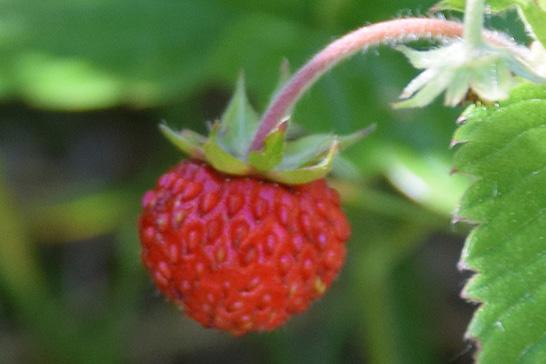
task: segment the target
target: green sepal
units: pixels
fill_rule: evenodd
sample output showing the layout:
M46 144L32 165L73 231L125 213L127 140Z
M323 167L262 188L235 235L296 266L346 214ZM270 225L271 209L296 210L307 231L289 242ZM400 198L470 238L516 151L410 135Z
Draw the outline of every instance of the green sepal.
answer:
M204 152L202 146L205 142L205 137L188 129L183 130L180 132L176 132L170 128L165 124L160 124L159 128L163 135L173 144L190 157L200 159L204 159Z
M305 184L325 177L332 169L335 155L339 148L339 141L335 138L330 146L326 155L320 162L314 165L290 170L276 170L265 173L265 176L270 179L277 182L290 185Z
M247 175L251 173L251 168L246 163L232 155L219 144L217 139L219 124L215 123L212 127L210 133L209 138L206 142L203 147L205 160L213 166L217 170L228 174L237 175Z
M337 140L340 150L345 148L357 142L372 132L375 128L375 124L347 135L343 136L338 136L331 134L318 134L306 136L291 142L287 143L283 159L278 168L280 170L285 170L294 169L316 162L323 154L329 150L334 140Z
M218 135L218 140L230 153L239 158L244 159L246 153L250 145L252 138L258 126L258 116L256 112L252 107L246 95L244 77L241 73L238 80L235 91L225 111L220 120L220 125Z
M264 142L264 145L262 149L258 151L251 151L248 156L248 161L252 167L261 172L267 171L271 170L279 164L282 160L285 146L285 135L288 124L288 120L285 120L280 123L278 127L268 134Z
M287 143L283 159L281 163L278 167L279 170L285 170L296 169L300 167L312 162L326 151L328 150L335 136L330 134L316 134L302 137L299 139Z
M376 124L374 123L365 128L356 131L350 134L339 136L336 137L339 142L339 149L340 151L355 144L372 133L376 128Z
M244 78L240 76L234 94L220 120L215 122L210 128L209 135L205 137L189 130L173 131L164 124L160 125L160 129L167 139L192 158L203 160L220 172L236 176L251 176L289 185L305 184L324 177L332 170L334 158L338 151L360 140L374 129L375 125L341 137L331 134L321 134L308 136L293 140L290 134L299 133L293 123L290 127L288 115L266 136L261 150L251 151L250 146L258 126L258 116L251 106L245 93ZM289 77L288 63L285 61L281 66L281 75L276 93L280 90Z

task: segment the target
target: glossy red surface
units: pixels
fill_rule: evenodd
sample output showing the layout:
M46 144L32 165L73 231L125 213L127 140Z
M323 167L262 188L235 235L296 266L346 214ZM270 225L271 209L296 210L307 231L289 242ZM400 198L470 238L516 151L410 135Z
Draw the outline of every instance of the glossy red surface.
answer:
M142 259L159 290L173 301L184 307L186 313L206 327L214 327L239 335L252 331L271 330L283 324L291 315L303 311L329 287L343 265L346 252L345 244L350 234L349 224L341 209L338 194L322 180L299 186L285 186L248 177L234 177L219 173L204 163L184 160L161 177L154 189L147 192L143 199L143 210L140 220L140 236L142 244Z

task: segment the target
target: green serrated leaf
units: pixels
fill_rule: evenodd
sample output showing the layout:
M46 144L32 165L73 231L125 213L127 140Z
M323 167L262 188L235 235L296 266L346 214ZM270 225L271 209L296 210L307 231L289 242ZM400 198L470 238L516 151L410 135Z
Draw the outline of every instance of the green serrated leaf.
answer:
M304 184L325 177L330 172L333 167L333 161L339 147L339 142L335 138L330 146L326 155L320 162L314 165L290 170L276 170L268 172L264 175L268 178L279 183L292 185L299 184Z
M192 131L187 129L180 132L176 132L168 127L166 124L160 124L159 128L163 135L173 144L190 157L201 159L203 158L204 154L202 147L206 139L201 135Z
M455 158L456 169L463 173L475 176L477 180L465 193L458 213L461 219L479 223L466 240L461 265L478 272L465 287L464 296L482 303L471 322L466 335L478 339L480 349L478 356L478 363L540 363L545 360L546 346L546 287L545 283L546 273L546 141L546 87L527 84L517 89L507 101L498 106L489 106L485 112L480 108L476 109L477 113L467 115L464 135L465 143L457 152Z
M258 116L252 107L246 95L244 79L242 73L238 80L234 94L221 118L218 136L219 143L235 155L243 159L258 125Z
M211 130L209 138L203 147L205 156L205 158L215 169L228 174L237 175L249 175L252 169L245 163L235 157L225 150L223 148L217 141L217 137L219 125L215 123Z
M469 106L458 119L463 125L456 130L452 139L451 145L454 146L461 143L468 141L468 135L471 135L474 129L479 126L478 120L482 120L488 116L492 110L484 106L479 106L475 104ZM472 119L473 123L467 123L468 119Z
M281 162L283 155L285 144L284 136L285 137L287 121L286 120L283 124L271 132L266 138L264 142L264 147L259 151L253 151L248 154L248 161L257 171L263 172L271 170Z

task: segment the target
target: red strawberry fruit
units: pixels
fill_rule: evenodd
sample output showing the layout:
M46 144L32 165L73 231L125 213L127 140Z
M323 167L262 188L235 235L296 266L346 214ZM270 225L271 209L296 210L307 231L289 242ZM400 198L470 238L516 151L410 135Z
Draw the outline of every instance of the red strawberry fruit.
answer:
M285 141L287 121L283 121L267 136L262 150L248 152L251 140L257 127L257 118L247 101L241 81L236 92L221 120L213 125L207 138L188 130L175 132L163 125L161 129L168 139L190 156L160 177L156 187L145 194L139 228L142 245L142 259L159 290L171 300L183 308L188 315L206 327L218 328L239 335L252 331L271 330L281 325L292 315L303 311L329 287L342 267L346 252L345 244L350 234L350 227L342 210L337 192L328 186L324 178L331 168L336 150L364 136L364 131L345 137L329 135L316 135L289 142Z
M270 330L284 323L290 315L305 310L314 299L321 296L330 285L342 266L345 255L345 242L349 236L349 226L340 208L337 193L326 185L324 179L293 187L246 177L232 177L218 172L202 162L184 161L162 176L155 190L149 191L144 197L144 212L141 218L142 257L157 286L167 297L184 307L189 315L206 327L216 327L239 335L252 330Z

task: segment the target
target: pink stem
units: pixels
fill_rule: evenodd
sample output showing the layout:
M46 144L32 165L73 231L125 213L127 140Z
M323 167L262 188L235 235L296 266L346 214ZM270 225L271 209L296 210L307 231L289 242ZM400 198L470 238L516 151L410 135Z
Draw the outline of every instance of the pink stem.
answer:
M263 145L264 140L269 133L294 105L303 93L322 75L338 63L359 51L383 43L398 43L425 38L458 38L463 36L463 25L458 22L425 18L407 18L382 22L362 27L334 41L317 54L294 75L280 91L264 113L259 127L252 142L250 150L259 150ZM499 33L489 31L484 33L484 38L500 46L512 47L516 45L510 39Z

